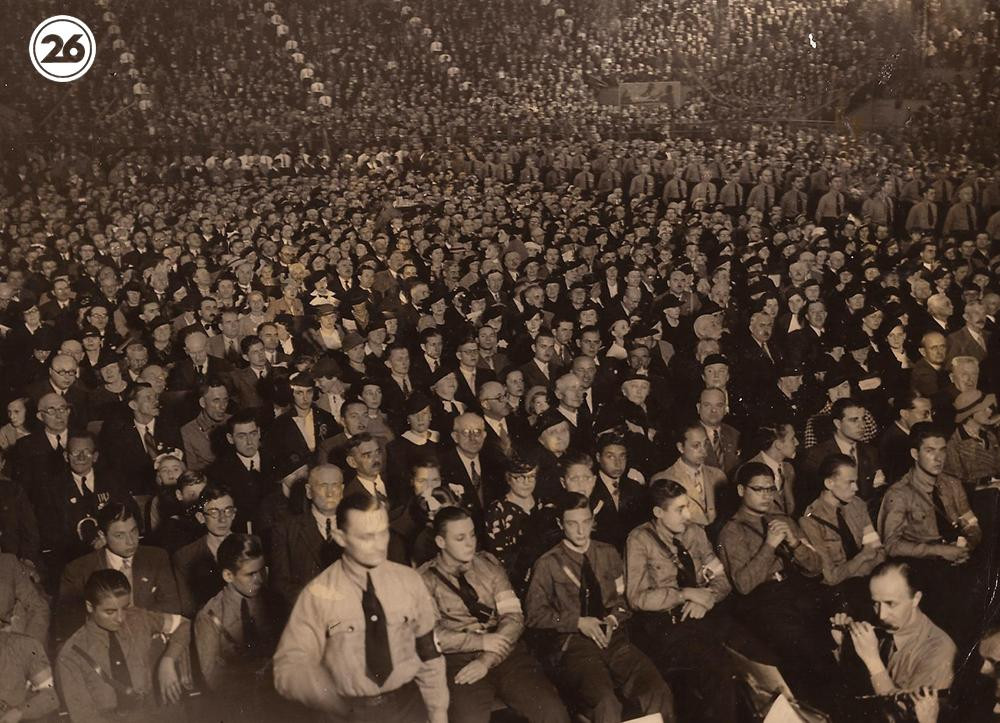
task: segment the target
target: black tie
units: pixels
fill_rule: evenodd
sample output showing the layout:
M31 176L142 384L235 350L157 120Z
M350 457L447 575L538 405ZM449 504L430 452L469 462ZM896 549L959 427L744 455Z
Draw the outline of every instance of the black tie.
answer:
M57 437L57 444L55 450L60 456L64 453L65 448L62 441L62 436L60 433Z
M246 597L241 600L241 620L243 635L243 641L246 648L251 650L257 646L258 638L256 623L250 609L249 601Z
M891 633L886 633L879 642L879 656L883 664L887 666L891 655L895 648L894 637Z
M154 460L158 454L156 442L147 425L144 429L143 438L143 442L148 455Z
M325 521L325 540L329 543L332 539L332 523L331 518L327 517Z
M366 670L368 677L380 687L385 684L393 669L393 664L384 612L383 608L376 594L370 572L367 576L367 586L362 596L362 606L365 617L365 650Z
M689 552L678 537L674 537L674 543L680 565L677 571L677 583L679 588L692 587L697 587L697 579L694 562Z
M113 680L120 684L122 688L122 692L131 692L132 688L132 681L123 650L115 632L109 632L109 656L110 670Z
M971 204L966 204L966 215L968 230L970 232L975 230L975 225L974 212L973 208Z
M255 461L251 458L249 467L249 471L252 472L256 471L256 465Z
M585 554L582 561L581 573L580 600L581 604L580 617L594 617L602 620L607 614L603 603L601 586L587 556Z
M94 495L94 491L87 484L87 478L83 476L78 477L81 494L84 497L90 497Z
M945 512L945 508L941 496L939 487L935 484L932 493L932 503L939 534L945 542L953 544L957 539L959 535L956 527L948 517Z
M479 622L484 624L489 622L492 617L492 611L480 601L478 594L466 577L465 573L458 573L456 578L458 582L458 591L463 603L466 607L476 618Z
M838 506L836 512L838 530L846 557L849 560L854 558L860 551L859 547L852 532L847 523L842 506Z
M839 218L843 213L843 203L841 194L838 193L836 196L836 213Z

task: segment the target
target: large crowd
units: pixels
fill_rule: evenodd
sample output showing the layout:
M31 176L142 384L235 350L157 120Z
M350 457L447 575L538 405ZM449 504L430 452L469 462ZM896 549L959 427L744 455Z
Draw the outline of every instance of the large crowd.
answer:
M785 705L803 720L993 721L1000 642L995 610L1000 378L1000 183L990 111L996 95L992 14L970 38L937 28L935 63L959 65L974 45L979 72L931 87L935 99L898 138L849 136L761 123L727 134L729 115L753 117L768 103L805 112L863 82L887 49L880 26L853 4L733 2L709 13L662 2L495 2L478 6L422 0L313 6L296 0L203 2L188 13L78 1L57 9L91 18L108 49L80 89L11 87L6 109L47 122L6 160L0 199L0 723L68 715L71 721L330 719L340 721L616 721L651 713L670 721L751 721ZM682 106L598 106L594 90L623 81L662 78L677 70L697 79ZM36 10L18 4L0 33L0 51L17 47ZM673 126L708 119L721 130L687 137Z

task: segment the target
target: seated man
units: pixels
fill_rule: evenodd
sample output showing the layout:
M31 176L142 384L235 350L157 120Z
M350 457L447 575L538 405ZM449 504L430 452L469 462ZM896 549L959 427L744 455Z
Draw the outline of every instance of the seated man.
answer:
M54 688L53 673L42 642L36 638L15 632L5 626L0 631L0 648L4 651L0 664L0 720L6 723L44 719L59 708L59 699Z
M700 721L730 722L737 719L737 689L727 663L728 654L724 646L731 631L727 615L713 609L726 597L731 589L721 562L714 553L702 526L691 521L691 503L684 487L678 482L663 479L650 485L653 521L642 524L630 534L626 543L626 594L629 605L636 613L637 643L652 659L662 673L682 669L693 671L695 692L700 696Z
M129 587L132 604L140 608L166 613L180 613L181 605L174 573L167 555L162 549L139 545L138 512L131 500L111 500L97 515L99 534L104 546L73 561L64 569L59 586L57 614L54 623L56 639L64 639L81 625L85 614L84 597L86 581L97 570L110 569L120 571L131 581Z
M905 692L913 693L925 687L937 690L949 688L953 678L956 647L951 638L928 618L920 608L922 593L915 583L910 566L904 562L893 560L880 564L873 572L869 584L871 598L878 620L876 625L855 621L845 614L839 613L832 618L832 634L837 647L835 654L842 662L847 662L848 650L845 643L848 636L855 655L863 664L870 678L870 689L876 696L886 697ZM896 700L882 700L887 710L896 708Z
M209 485L202 491L197 505L196 520L204 526L205 534L198 539L179 549L171 556L180 596L182 613L191 618L210 599L223 588L217 564L217 553L220 545L231 533L233 521L237 512L232 495L226 487Z
M132 588L125 574L114 569L99 569L89 575L84 590L87 620L66 642L57 658L56 671L61 693L73 723L103 723L109 720L170 720L177 712L162 709L156 698L166 704L177 703L184 689L178 670L190 643L190 623L179 615L156 612L132 605ZM161 655L155 646L162 645L161 636L170 638Z
M275 624L265 596L261 594L266 580L264 552L259 537L234 532L221 543L217 554L218 564L225 587L199 611L194 623L195 647L202 679L211 693L209 705L210 709L218 706L213 715L206 715L204 719L225 720L228 712L253 705L253 720L268 720L261 706L272 701L273 685L269 662L275 648L280 630Z
M913 468L888 490L882 503L878 518L878 530L890 557L906 558L926 576L938 580L934 592L958 589L973 577L974 571L969 563L970 555L983 537L976 515L971 511L963 485L953 477L942 474L946 456L947 433L931 422L914 425L910 438L911 456L915 462ZM963 616L964 611L971 609L978 613L981 596L977 594L974 601L967 596L961 599L961 610L950 594L938 594L927 597L925 608L950 631L960 616L971 622L973 616Z
M439 510L434 522L435 540L440 554L419 569L439 613L435 634L437 642L445 657L450 696L448 719L468 723L488 723L495 699L501 700L519 715L535 723L568 723L569 717L556 691L521 639L524 628L524 618L520 603L500 563L487 553L477 553L475 527L471 516L460 507Z
M708 438L704 426L699 422L694 422L679 430L676 446L681 455L672 466L654 475L651 480L670 479L683 485L692 504L691 510L692 522L707 527L711 526L716 520L716 499L717 489L726 485L726 475L721 469L704 464L708 454Z
M34 570L9 553L0 553L0 630L30 637L43 644L47 642L50 618L49 604L32 577Z
M735 480L741 506L721 530L719 538L720 553L727 573L738 596L733 600L737 616L781 657L779 667L794 691L800 691L811 702L821 702L820 697L829 692L824 686L833 661L828 656L825 633L816 612L822 598L820 589L811 579L819 576L822 569L821 557L808 542L796 523L778 510L773 501L777 492L772 469L764 463L748 462L738 469Z
M405 551L405 558L417 566L424 564L437 555L437 548L434 542L433 519L437 511L446 506L459 506L459 497L448 487L442 485L440 465L435 459L418 460L411 470L410 479L409 501L390 522L391 531Z
M844 454L832 454L821 463L818 474L823 481L824 488L819 497L809 505L800 521L802 530L821 558L823 582L834 589L834 607L854 611L868 605L867 576L874 567L885 560L886 554L868 512L867 506L857 495L857 471L853 460Z
M560 671L574 697L584 704L584 712L596 723L619 723L622 719L622 706L615 689L620 689L623 696L637 701L642 714L660 714L666 723L676 720L671 692L651 661L630 642L625 623L631 615L624 598L624 565L614 546L591 539L594 517L588 497L567 491L560 506L560 523L564 536L563 542L546 552L535 564L526 600L526 619L528 627L546 633L552 667Z

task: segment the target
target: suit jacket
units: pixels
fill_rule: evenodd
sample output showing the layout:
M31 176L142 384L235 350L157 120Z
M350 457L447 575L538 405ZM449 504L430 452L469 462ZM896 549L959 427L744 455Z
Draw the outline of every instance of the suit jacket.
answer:
M303 465L311 463L324 440L337 434L341 429L333 416L314 405L312 408L314 433L316 446L311 452L300 430L293 418L295 411L289 411L277 417L269 428L263 445L276 461L278 477L283 477Z
M549 362L549 377L546 377L535 359L532 359L520 367L524 380L526 391L535 386L542 386L548 388L552 387L558 376L558 372L555 359Z
M636 481L628 477L628 471L619 479L619 506L615 506L611 493L600 474L590 497L591 508L594 512L595 526L593 535L595 539L614 546L622 554L628 534L636 527L649 519L651 510L646 489Z
M207 353L212 357L223 360L233 367L240 365L243 361L239 349L243 337L240 335L235 339L236 349L235 355L227 355L225 348L225 338L223 334L219 333L209 338L207 342Z
M832 437L808 449L802 464L799 487L800 493L796 495L800 513L818 497L823 488L823 480L818 478L818 471L821 464L828 455L842 453L835 439ZM858 459L858 496L867 502L872 502L876 492L873 482L876 473L880 468L878 453L874 446L859 442L856 446Z
M278 479L275 460L268 450L261 448L260 453L260 468L252 472L241 462L234 447L230 446L220 454L206 472L208 479L212 482L226 485L232 493L238 512L232 528L235 531L252 531L256 534L260 534L257 518L258 509L261 501L275 486ZM247 523L252 524L248 530Z
M132 566L133 606L166 613L180 614L181 602L172 566L166 552L159 548L140 545L133 558ZM84 587L89 576L97 570L111 568L103 549L91 552L69 563L63 571L59 586L58 603L58 614L54 622L57 636L65 639L83 624L85 616Z
M41 530L43 549L52 550L59 561L68 561L85 554L92 549L89 544L90 538L85 541L81 539L80 523L88 517L94 518L99 509L113 497L118 497L127 493L120 481L106 466L94 467L94 490L92 494L82 495L73 478L73 474L68 468L55 478L41 502L38 516L47 522Z
M37 566L41 565L41 554L40 535L35 513L29 500L22 487L12 480L0 477L0 552L12 554L22 559L30 560ZM0 605L0 610L5 609Z
M316 520L311 511L307 511L291 516L278 523L273 532L270 550L271 580L274 588L286 606L286 612L290 611L303 587L341 556L342 550L335 542L326 542L321 534Z
M69 467L62 454L55 451L49 441L44 431L36 431L18 440L14 448L12 476L27 494L36 511L51 492L54 481Z
M168 382L168 388L173 391L192 391L196 393L199 386L205 379L214 377L222 378L233 369L229 363L215 356L209 355L207 362L207 375L203 375L196 370L191 359L186 357L178 361L171 372Z
M223 588L224 584L217 562L208 547L205 535L177 550L171 557L181 603L182 614L191 619L198 610Z
M228 376L230 393L233 398L236 409L262 408L267 404L265 388L269 380L268 375L261 381L250 367L246 366L232 371Z
M939 369L934 369L926 359L921 358L913 366L910 383L913 390L919 392L921 396L932 398L946 385L948 376L947 367L943 366Z
M155 473L153 462L135 425L133 418L107 420L102 427L98 445L102 456L112 473L123 482L128 493L134 495L150 495L156 493ZM181 450L183 446L178 430L158 418L154 425L154 439L162 452L171 449Z
M981 346L972 336L967 327L963 327L957 331L947 336L947 355L944 367L949 367L950 360L958 356L970 356L975 358L981 363L986 359L989 342L989 334L985 331L983 335L986 346Z
M703 427L709 437L706 444L708 455L705 461L706 465L720 469L728 476L733 472L740 463L739 447L740 439L740 433L732 426L723 422L720 426L719 432L721 452L721 456L717 454L715 449L711 443L711 434L707 427Z
M479 471L482 482L481 490L476 488L459 455L457 448L450 448L440 454L442 484L453 486L452 490L460 499L460 503L472 516L477 525L477 532L484 524L484 510L494 500L503 496L507 489L499 460L491 458L485 445L479 456Z
M69 423L73 429L83 429L90 420L89 405L89 393L78 380L65 391L64 398L72 410ZM28 385L25 389L25 395L29 397L37 404L44 395L54 391L47 375Z
M717 515L716 499L717 489L726 485L727 481L726 475L721 469L703 464L703 500L696 494L695 481L687 464L679 458L674 464L653 476L651 482L660 479L667 479L675 481L683 485L691 498L691 521L704 527L711 525L715 522Z

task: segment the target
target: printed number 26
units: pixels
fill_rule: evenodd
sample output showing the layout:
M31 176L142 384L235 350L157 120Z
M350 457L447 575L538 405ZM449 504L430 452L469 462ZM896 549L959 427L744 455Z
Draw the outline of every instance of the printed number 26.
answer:
M79 42L82 34L75 34L70 37L68 41L64 44L62 38L54 34L49 34L42 39L43 44L53 43L53 47L46 56L42 59L41 63L74 63L80 61L86 50Z

